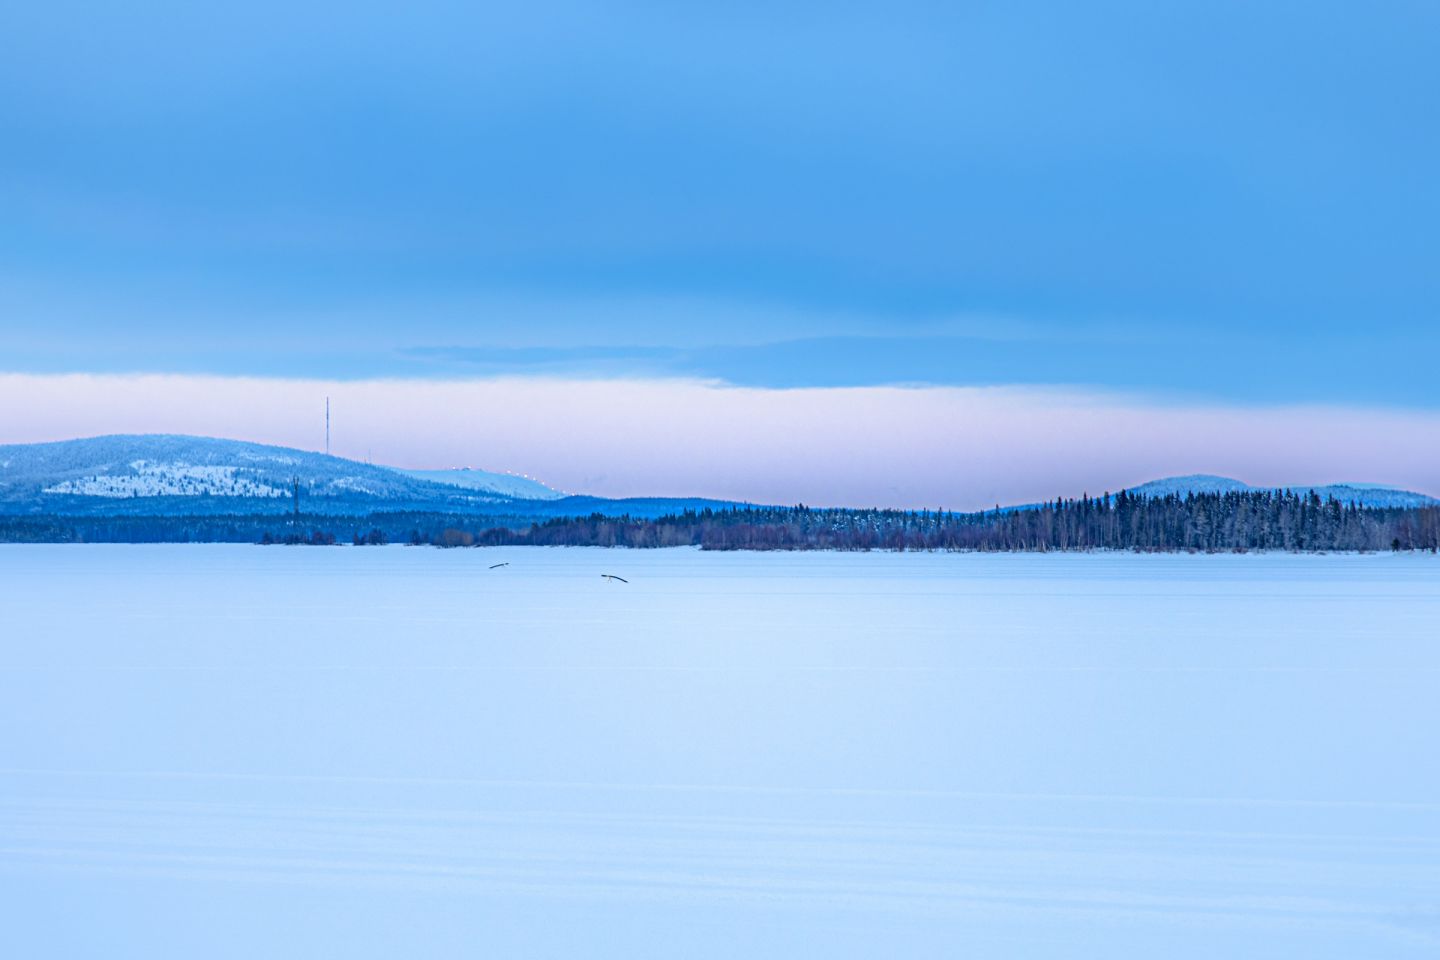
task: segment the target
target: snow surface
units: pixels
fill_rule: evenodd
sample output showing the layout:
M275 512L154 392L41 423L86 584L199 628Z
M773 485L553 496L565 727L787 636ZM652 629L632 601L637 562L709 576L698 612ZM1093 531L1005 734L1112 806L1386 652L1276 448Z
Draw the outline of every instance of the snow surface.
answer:
M0 914L8 957L618 957L1431 958L1440 953L1440 769L1433 760L1440 721L1440 560L1422 555L1249 556L760 554L524 548L474 549L0 545Z

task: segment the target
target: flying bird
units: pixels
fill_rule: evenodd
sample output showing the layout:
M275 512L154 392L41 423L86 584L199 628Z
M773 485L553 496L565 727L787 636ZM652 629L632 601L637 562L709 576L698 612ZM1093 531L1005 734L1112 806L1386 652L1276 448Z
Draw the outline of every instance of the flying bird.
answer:
M628 583L629 581L621 577L609 574L602 574L602 578L614 581L618 581L624 583Z
M508 566L510 562L502 562L490 566L489 569L495 569Z

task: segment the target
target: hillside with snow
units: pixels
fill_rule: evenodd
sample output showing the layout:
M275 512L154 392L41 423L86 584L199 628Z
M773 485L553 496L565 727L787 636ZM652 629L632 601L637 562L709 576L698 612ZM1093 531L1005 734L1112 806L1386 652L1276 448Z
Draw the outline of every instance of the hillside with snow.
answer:
M1184 496L1188 494L1242 492L1256 490L1284 489L1304 494L1314 491L1322 500L1332 498L1345 503L1353 502L1365 507L1402 508L1425 506L1440 503L1436 498L1420 493L1377 484L1348 483L1334 484L1284 484L1277 487L1257 487L1233 478L1201 474L1160 479L1129 488L1128 492L1153 497L1172 495Z
M380 513L482 514L511 526L594 513L648 517L736 505L729 502L694 498L643 498L619 500L565 494L525 476L479 470L403 470L295 449L226 439L170 435L117 435L38 444L0 445L0 515L153 516L163 517L268 515L292 512L298 503L303 513L362 516ZM1373 484L1290 485L1287 489L1372 507L1406 508L1440 503L1426 494ZM1239 480L1209 474L1160 479L1131 488L1130 492L1154 497L1257 489Z
M557 500L568 496L532 478L515 474L492 472L465 467L451 470L407 470L396 468L398 472L417 479L453 486L464 489L516 499L535 500Z
M297 489L303 510L310 512L388 509L471 509L515 500L516 496L480 486L469 488L410 475L394 469L301 450L224 439L167 435L118 435L48 443L0 446L0 512L117 513L266 513L292 510Z
M0 516L114 518L271 517L299 509L303 514L353 517L419 515L485 516L492 525L518 527L559 517L587 516L593 513L653 518L686 510L721 509L735 503L699 498L635 498L618 500L564 494L528 477L480 470L405 470L295 449L225 439L172 435L116 435L48 443L0 445Z

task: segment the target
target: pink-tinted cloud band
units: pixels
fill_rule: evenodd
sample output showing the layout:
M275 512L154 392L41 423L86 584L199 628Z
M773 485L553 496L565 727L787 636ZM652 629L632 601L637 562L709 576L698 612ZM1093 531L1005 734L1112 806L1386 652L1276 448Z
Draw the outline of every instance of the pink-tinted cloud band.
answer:
M0 442L30 442L111 433L192 433L317 449L324 446L324 397L334 408L333 453L407 468L470 466L526 473L567 491L609 496L700 495L762 502L974 508L1116 489L1161 476L1201 472L1224 474L1262 485L1372 480L1440 494L1440 412L1375 408L1178 405L1133 397L1044 388L852 388L769 390L672 380L495 379L458 381L384 380L350 382L186 376L36 375L0 375Z

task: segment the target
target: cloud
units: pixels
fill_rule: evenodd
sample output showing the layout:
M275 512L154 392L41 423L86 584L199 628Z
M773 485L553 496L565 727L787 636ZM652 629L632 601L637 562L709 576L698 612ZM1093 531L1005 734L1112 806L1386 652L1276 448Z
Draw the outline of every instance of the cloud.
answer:
M1102 392L1025 387L817 388L774 390L691 380L583 380L544 378L335 381L159 375L129 376L0 374L0 442L30 442L109 433L158 432L215 435L314 449L322 447L324 398L332 397L336 454L406 467L470 466L524 472L566 490L604 495L703 495L761 502L976 508L1115 489L1165 475L1213 471L1261 485L1373 480L1440 494L1440 457L1420 439L1440 433L1440 412L1358 407L1186 405Z
M138 280L99 285L28 282L0 270L0 355L12 373L178 374L320 380L461 379L544 376L561 379L689 379L760 388L865 387L893 385L996 386L1038 384L1185 396L1239 404L1320 403L1438 407L1429 366L1406 360L1440 348L1440 328L1420 333L1378 323L1361 335L1294 335L1264 325L1243 332L1164 321L1097 317L1060 319L981 312L890 313L797 308L760 301L694 298L535 295L318 299L249 297L168 287L145 290Z

